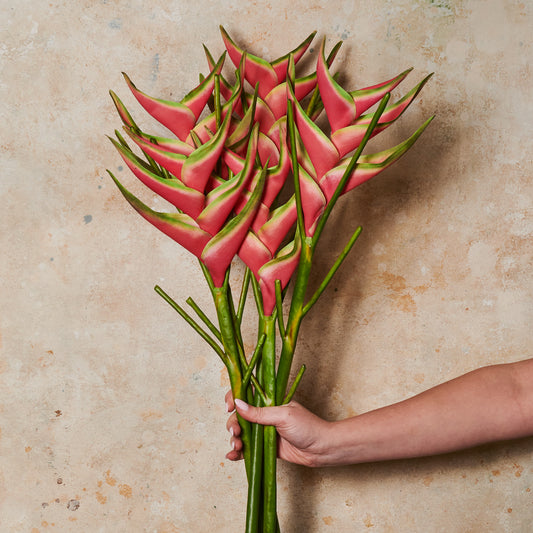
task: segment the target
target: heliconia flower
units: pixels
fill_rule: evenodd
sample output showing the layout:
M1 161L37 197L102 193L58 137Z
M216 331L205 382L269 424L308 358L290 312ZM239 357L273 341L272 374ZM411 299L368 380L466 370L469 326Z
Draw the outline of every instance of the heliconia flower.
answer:
M347 168L351 158L347 157L339 160L335 166L326 172L319 178L314 175L309 174L302 165L299 169L299 179L301 190L306 235L312 236L319 218L327 204L331 199ZM365 155L360 157L356 166L350 175L346 185L342 192L344 194L378 174L398 160L415 142L432 120L432 117L420 127L407 139L398 145L378 153ZM291 205L292 210L296 211L296 205Z
M301 246L298 236L281 251L276 254L276 250L288 230L294 223L297 217L296 203L294 197L272 214L271 218L256 232L249 232L238 254L251 269L259 280L263 298L264 313L268 315L273 311L275 304L275 280L279 279L284 289L298 263ZM341 159L335 152L329 140L309 119L294 97L288 96L298 110L300 119L298 131L303 138L302 130L312 132L308 136L308 142L322 154L325 152L330 154L330 164L337 164L328 170L328 165L318 166L318 173L324 173L321 178L317 179L306 171L305 166L300 166L299 175L306 236L312 236L320 217L342 178L351 158ZM381 152L360 157L359 162L350 175L343 194L378 174L397 160L416 141L431 120L425 123L409 138L397 146ZM307 156L316 164L318 157ZM324 162L318 158L319 164ZM267 243L275 245L269 247Z
M245 146L253 124L255 123L260 127L259 123L255 120L255 116L257 99L257 87L246 112L231 133L226 144L229 149L239 154Z
M241 246L255 215L259 205L264 184L266 172L266 167L258 174L251 196L244 207L235 217L231 218L221 230L208 242L203 251L201 257L202 262L206 265L210 272L215 286L219 287L223 284L226 272L233 258Z
M343 191L345 193L375 176L387 168L399 159L415 142L433 119L433 116L425 122L407 139L398 145L383 151L374 154L362 155L359 159L359 161L351 175ZM320 186L327 200L330 200L346 169L349 162L349 158L344 158L341 163L324 175L320 182Z
M194 145L194 141L193 137L195 136L203 143L207 142L211 137L213 132L216 128L216 113L213 112L195 125L191 130L186 138L186 142ZM242 69L237 69L236 73L236 81L233 87L230 95L226 102L221 107L221 113L235 112L235 111L240 103L240 97L243 91L243 85L244 81ZM241 67L244 68L244 60Z
M200 84L179 102L157 99L143 93L124 75L130 90L147 112L176 135L175 139L143 133L117 95L111 94L127 134L144 155L146 161L134 153L119 133L112 141L127 166L140 181L177 208L179 213L159 213L152 210L129 192L112 176L124 196L143 217L201 259L210 272L216 287L221 285L233 257L236 253L254 273L262 292L265 315L272 313L275 305L275 281L280 280L283 289L288 282L298 263L302 245L298 230L281 251L280 247L294 228L298 212L294 195L278 207L272 208L291 170L291 161L287 138L287 109L292 106L296 130L296 151L305 236L312 237L322 214L330 201L348 166L351 152L359 146L374 113L362 114L403 81L410 69L383 83L351 92L344 90L329 70L339 48L340 42L325 57L325 40L321 45L315 72L296 78L296 64L304 55L314 36L314 32L291 52L270 62L242 50L221 26L221 31L226 50L217 63L204 45L210 71L206 77L200 77ZM343 194L376 175L397 160L417 139L430 121L426 121L408 140L395 147L373 154L361 156L348 179ZM372 135L382 132L401 116L427 81L429 75L397 102L388 106L382 114ZM226 52L236 67L234 85L229 84L221 72ZM328 135L315 122L324 109L332 130ZM199 121L200 115L208 102L212 112ZM301 101L314 90L306 111ZM254 89L253 95L244 89L245 79ZM214 101L222 96L224 103Z
M262 165L268 165L266 181L262 199L260 206L252 227L255 231L267 220L270 208L283 186L290 171L290 161L286 137L286 116L276 122L269 132L267 136L259 132L258 143L258 154ZM226 149L223 158L226 165L230 168L233 173L238 173L244 168L248 156L245 158L241 157L230 149ZM244 192L242 200L246 202L246 192ZM237 205L237 213L239 210L239 205Z
M413 69L408 69L392 79L377 85L349 93L338 84L330 73L328 68L325 56L325 38L322 42L317 63L317 72L318 84L320 92L332 131L334 132L341 128L351 125L362 113L383 98L386 93L392 91L407 75Z
M249 268L259 282L263 296L263 309L266 316L271 315L275 305L275 280L279 279L283 288L287 285L298 264L299 255L301 250L301 243L297 232L293 240L282 249L277 250L296 220L296 210L291 207L296 205L293 198L282 206L273 211L270 218L257 232L249 230L239 250L238 255Z
M122 119L125 130L131 135L134 134L158 148L162 148L170 152L173 152L177 154L189 155L194 149L194 145L184 142L176 138L166 138L147 134L142 132L131 116L129 112L120 99L113 91L109 91L117 110Z
M270 91L285 80L289 57L292 53L295 63L301 58L311 43L316 33L317 32L313 32L299 45L291 52L270 63L250 53L246 53L245 66L245 78L253 88L259 83L259 96L264 100ZM229 55L235 66L239 65L245 52L237 46L222 26L220 28L225 45Z
M258 272L259 283L263 300L263 310L266 316L271 315L275 307L276 302L275 289L275 281L279 280L282 288L286 287L298 265L301 251L301 243L298 232L296 232L295 239L281 250L274 259L270 261L260 268Z
M141 149L170 174L175 177L175 181L164 179L149 171L145 164L125 146L113 141L114 145L119 151L125 162L135 175L146 185L178 208L188 213L192 216L196 216L203 207L203 193L207 182L222 152L228 134L231 117L228 112L222 124L217 132L209 141L193 151L187 156L164 150L131 131L127 130L131 137ZM195 195L193 191L198 191L201 195Z
M258 152L259 125L254 123L252 115L246 126L239 129L239 144L244 144L246 156L240 169L226 180L221 180L212 174L221 158L230 133L230 125L236 130L232 117L233 107L242 89L241 75L237 75L237 81L231 98L221 109L222 122L217 129L216 116L210 124L212 128L203 144L198 135L194 136L194 141L199 144L197 148L182 140L174 140L151 136L141 132L120 100L112 94L115 104L124 123L126 132L149 160L144 161L134 153L117 131L118 141L111 139L126 164L138 179L177 208L180 213L162 213L154 211L132 194L112 176L119 189L134 209L155 226L202 260L210 272L216 287L223 283L225 272L242 243L260 204L267 170L257 171L256 156ZM181 136L187 141L193 140L193 123L186 136ZM235 216L229 216L238 203ZM244 198L244 188L251 192ZM150 99L159 105L160 100Z
M273 210L268 218L261 227L254 231L258 237L273 257L292 226L296 221L297 217L295 196L293 195L286 203Z
M305 112L295 96L293 88L289 82L287 94L289 100L294 104L295 120L296 126L304 146L314 168L314 177L318 180L329 170L338 164L340 157L338 151L325 133L310 118Z
M216 74L220 73L224 62L224 54L207 77L194 89L190 92L179 102L175 102L153 98L138 90L128 76L124 72L123 74L128 85L134 96L147 112L176 135L180 140L184 141L200 115L206 104L214 88L214 79Z
M354 123L331 133L331 141L337 149L341 158L356 148L362 140L366 131L368 125L372 119L373 113L367 115L363 115L356 119ZM378 122L377 126L373 132L372 137L386 129L399 118L412 102L433 74L431 74L426 77L397 102L387 107Z
M254 88L258 83L259 95L258 105L262 113L265 113L271 121L270 113L263 111L265 106L272 114L274 121L286 115L287 109L287 103L285 79L290 57L293 57L294 64L298 62L308 48L316 32L314 32L291 52L270 63L239 48L221 26L222 34L228 54L236 66L245 59L247 67L245 78ZM317 72L294 80L294 91L297 99L301 100L315 88L317 83ZM221 90L226 100L230 93L230 84L221 76ZM331 65L340 47L340 41L328 56L326 63ZM210 69L214 69L216 65L214 60L208 49L204 47ZM270 127L269 122L260 128L262 132ZM255 117L262 124L264 120L260 117ZM274 73L277 79L275 83Z
M227 101L231 99L233 91L233 87L231 85L221 73L219 76L219 89L222 97ZM216 62L209 50L204 44L203 46L204 50L210 70L214 69ZM242 102L238 101L234 107L234 111L237 116L242 117L244 113L243 114ZM244 57L243 57L236 72L240 74L244 72ZM214 98L211 102L208 100L211 111L214 111ZM242 75L242 81L244 81L244 77Z
M154 211L132 194L110 173L122 194L134 209L150 223L202 260L210 272L215 286L222 286L226 270L240 247L252 222L261 199L266 173L266 168L256 174L250 197L238 214L227 221L223 214L231 210L231 205L238 200L238 194L250 176L256 152L256 140L252 140L249 160L251 164L245 166L241 175L235 176L234 181L225 182L221 185L222 191L215 190L214 198L196 219L184 213L163 213ZM254 137L257 138L257 127Z
M198 226L192 217L183 213L162 213L154 211L128 191L116 178L112 173L108 171L120 191L133 208L144 218L153 225L168 236L180 244L190 252L199 257L212 236Z
M204 207L205 197L201 192L186 186L178 179L166 179L155 173L139 158L129 149L110 138L111 141L117 149L128 167L141 182L177 208L193 218L199 215Z
M354 149L362 139L372 116L362 116L353 111L354 123L338 131L340 139L352 144L347 152L341 153L333 143L304 111L294 91L294 73L289 75L286 98L294 105L297 130L303 145L299 154L300 166L299 175L306 236L312 236L319 219L342 177L350 159L342 159L343 155ZM253 225L253 230L248 233L239 252L239 256L251 269L270 296L264 300L264 312L273 311L275 278L264 278L272 272L283 272L282 288L289 279L297 263L298 247L289 245L291 260L278 261L277 248L297 218L296 202L294 196L271 217L264 209L259 211L260 223L257 219ZM347 191L376 175L397 160L414 142L427 124L398 146L380 153L362 157L353 171L343 192ZM388 107L381 117L374 134L384 129L400 116L426 82L426 78L397 103ZM359 98L351 100L371 105L381 98L390 88L400 83L410 70L379 86L353 93ZM322 49L320 59L322 70L326 69ZM328 97L319 92L327 110ZM366 107L359 105L359 112L365 111ZM277 265L275 269L268 269L269 264ZM289 63L289 70L294 68L294 63ZM331 75L328 81L336 83ZM281 255L286 255L287 246Z
M297 266L301 243L295 245L290 243L282 250L278 252L278 248L287 235L296 220L296 214L294 197L273 211L269 210L284 184L290 170L290 161L287 143L286 122L286 116L275 123L268 136L259 135L259 139L265 143L270 139L261 160L264 165L269 161L276 164L268 167L262 200L252 224L239 248L238 255L251 270L259 282L260 287L264 287L263 304L265 314L271 314L275 303L275 280L272 276L278 275L283 287L285 287ZM228 158L228 164L232 166L234 170L239 170L242 163L236 155L232 154ZM243 200L247 199L245 194Z
M135 123L131 115L115 92L111 90L109 92L111 97L120 116L123 122L123 124L138 131L140 131L138 127Z
M320 95L332 127L330 136L326 135L303 109L294 92L293 82L294 76L294 65L290 63L288 71L287 97L293 107L295 124L301 146L297 144L299 167L299 177L306 236L312 236L318 220L339 184L350 161L349 157L342 157L356 148L362 140L374 114L360 116L362 105L356 110L356 101L364 102L364 106L371 105L384 96L384 90L395 86L403 80L409 71L406 71L392 80L371 88L351 93L345 92L330 74L324 59L324 43L322 45L317 64L318 84ZM359 161L348 181L343 193L376 175L399 158L415 141L426 127L427 122L407 140L395 147L380 153L360 157ZM382 114L372 134L375 135L393 123L405 110L427 81L428 76L399 101L387 107ZM351 117L352 125L345 117ZM352 98L355 93L359 98Z
M255 166L255 158L257 153L258 133L257 124L253 129L248 146L248 150L243 169L232 178L224 182L206 195L206 206L197 218L197 224L212 235L216 234L222 226L236 205L243 193L245 187L249 185L249 181ZM252 185L252 194L256 193L257 185ZM238 210L239 214L242 209Z
M300 186L302 207L304 218L304 228L306 236L313 236L315 225L322 214L326 206L328 201L321 189L319 182L314 179L301 167L299 170L299 182Z
M254 273L257 273L260 266L273 258L281 243L285 238L296 220L296 205L294 195L284 204L268 213L264 218L265 222L260 226L254 221L239 251L239 255L244 262L251 268ZM253 256L258 253L265 259L258 266L257 259Z

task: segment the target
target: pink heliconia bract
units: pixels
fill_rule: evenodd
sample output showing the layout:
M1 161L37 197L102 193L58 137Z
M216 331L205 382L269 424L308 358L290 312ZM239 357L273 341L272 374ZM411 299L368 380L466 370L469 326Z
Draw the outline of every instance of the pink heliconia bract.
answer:
M264 313L268 316L274 311L276 279L285 288L298 264L302 244L296 224L299 208L295 194L279 195L297 170L305 235L312 239L318 223L348 167L352 152L360 145L374 113L363 114L405 79L411 68L382 83L354 91L343 89L329 70L341 43L326 58L324 38L318 52L315 71L299 78L295 76L297 62L307 53L316 31L290 52L271 62L244 51L222 27L222 38L227 51L216 62L205 47L210 73L179 102L154 98L139 90L125 73L124 78L133 95L144 109L176 137L168 138L143 133L115 92L111 94L127 135L135 146L135 151L118 132L112 141L126 165L141 182L172 205L178 211L173 213L156 212L132 194L110 173L126 200L148 221L199 258L209 271L215 286L221 286L234 257L238 255L256 277L262 294ZM347 180L343 194L376 175L396 161L415 142L427 125L427 121L408 138L393 148L361 156ZM428 80L429 75L395 103L386 107L371 135L375 135L394 123L405 111ZM292 168L287 119L288 105L293 108L296 133L298 170ZM236 67L233 85L221 74L226 53ZM329 132L323 130L316 121L323 108L327 116ZM208 103L212 112L202 116Z

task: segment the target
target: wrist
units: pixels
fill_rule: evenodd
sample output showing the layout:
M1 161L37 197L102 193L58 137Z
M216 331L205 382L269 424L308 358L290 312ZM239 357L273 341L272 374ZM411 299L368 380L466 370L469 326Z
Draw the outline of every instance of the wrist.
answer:
M360 439L357 429L358 422L356 421L358 417L354 417L348 419L331 422L327 422L325 429L320 452L318 455L316 466L339 466L359 463L364 461L364 446Z
M361 462L360 455L362 445L359 441L359 436L355 426L357 417L341 420L333 423L332 434L332 443L331 447L332 451L331 458L332 462L332 466L337 466L350 464L354 464Z

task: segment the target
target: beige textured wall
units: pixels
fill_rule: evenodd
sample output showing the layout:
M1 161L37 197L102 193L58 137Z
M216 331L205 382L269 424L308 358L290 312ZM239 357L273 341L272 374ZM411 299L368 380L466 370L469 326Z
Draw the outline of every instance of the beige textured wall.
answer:
M119 72L126 71L147 93L179 99L206 69L201 43L219 54L223 49L217 26L222 23L242 45L272 60L290 49L315 28L331 42L345 39L338 61L349 89L376 83L414 65L408 86L433 70L436 74L401 122L377 144L400 141L433 113L438 117L415 147L399 164L341 201L317 263L316 281L325 273L332 251L340 252L350 230L361 224L366 229L332 288L306 321L297 358L309 367L298 399L325 417L338 418L385 405L477 367L532 356L532 155L531 38L533 7L529 0L376 0L300 0L271 2L126 0L74 1L0 1L1 236L0 523L1 532L228 532L241 530L245 498L242 466L224 461L227 444L223 398L227 383L217 359L151 288L157 282L182 301L191 294L204 308L212 309L195 259L132 213L104 171L107 167L118 173L119 157L104 137L120 125L107 91L116 89L143 125L144 115L131 99ZM449 533L530 532L533 519L533 439L432 458L323 470L280 465L281 520L284 532L444 532Z

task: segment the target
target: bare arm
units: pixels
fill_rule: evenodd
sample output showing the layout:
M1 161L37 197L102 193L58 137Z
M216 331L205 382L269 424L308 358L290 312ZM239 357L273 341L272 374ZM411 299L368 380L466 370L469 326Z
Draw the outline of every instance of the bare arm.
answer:
M438 454L470 447L484 443L533 435L533 359L515 363L484 367L437 386L407 400L351 418L336 422L326 422L295 403L280 407L258 409L240 403L237 407L239 413L248 420L268 425L275 425L280 436L279 455L292 462L314 466L340 465ZM233 432L232 443L234 449L227 456L230 460L239 458L242 445L238 437L239 431L236 417L231 417L227 427ZM228 403L231 408L233 403L230 396Z

